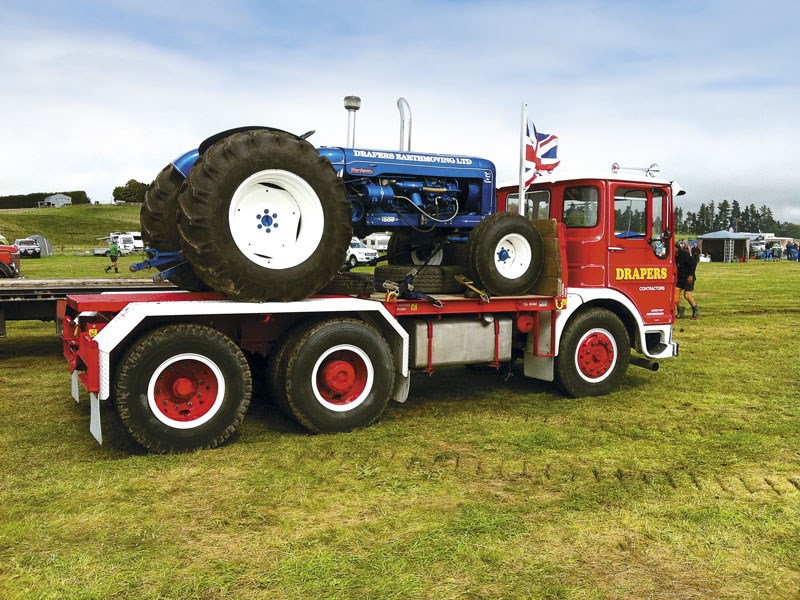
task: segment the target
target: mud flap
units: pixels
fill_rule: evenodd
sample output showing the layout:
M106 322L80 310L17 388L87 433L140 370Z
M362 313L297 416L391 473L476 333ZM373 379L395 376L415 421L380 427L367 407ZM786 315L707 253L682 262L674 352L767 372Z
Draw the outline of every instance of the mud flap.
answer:
M102 437L100 415L100 404L98 395L94 393L90 393L90 431L95 439L102 445Z
M72 398L77 402L75 403L80 403L80 391L79 384L78 373L77 369L72 372L71 377L71 394Z

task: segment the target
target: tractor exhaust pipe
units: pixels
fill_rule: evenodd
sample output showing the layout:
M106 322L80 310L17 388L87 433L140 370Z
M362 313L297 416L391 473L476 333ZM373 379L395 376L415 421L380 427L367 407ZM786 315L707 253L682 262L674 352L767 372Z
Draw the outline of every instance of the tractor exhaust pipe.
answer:
M629 362L632 365L647 369L653 372L658 371L660 365L656 362L651 360L636 356L632 356L634 357L630 357Z
M409 104L405 98L402 97L397 100L397 105L400 112L400 138L399 151L411 151L411 135L412 121L411 110Z
M344 99L344 106L348 113L347 147L353 148L355 144L356 111L360 109L361 105L361 101L360 97L354 96L346 96Z

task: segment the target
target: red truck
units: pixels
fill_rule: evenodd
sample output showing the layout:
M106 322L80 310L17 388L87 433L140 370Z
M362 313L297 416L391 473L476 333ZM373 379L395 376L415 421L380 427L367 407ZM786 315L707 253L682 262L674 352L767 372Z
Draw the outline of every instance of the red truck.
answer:
M0 278L14 278L19 276L20 272L20 251L16 246L12 245L0 244Z
M254 370L265 373L270 397L301 425L314 432L339 432L365 426L377 419L390 401L404 402L410 393L412 372L429 372L445 365L486 364L496 366L520 359L526 376L554 383L571 396L605 395L618 387L630 364L657 371L657 360L678 355L678 345L672 339L675 273L673 197L681 192L677 184L647 175L548 176L537 179L526 194L523 212L515 186L496 188L497 213L522 212L534 223L543 241L543 270L535 287L523 295L489 297L476 290L398 298L390 284L385 292L321 293L303 300L286 302L238 302L216 292L172 292L71 296L64 303L63 350L72 374L72 396L78 401L81 385L90 393L91 432L101 444L100 402L111 401L129 434L149 451L167 453L219 446L239 428L250 403ZM501 244L515 239L510 232L498 244L498 268L508 255ZM419 278L432 267L418 264Z

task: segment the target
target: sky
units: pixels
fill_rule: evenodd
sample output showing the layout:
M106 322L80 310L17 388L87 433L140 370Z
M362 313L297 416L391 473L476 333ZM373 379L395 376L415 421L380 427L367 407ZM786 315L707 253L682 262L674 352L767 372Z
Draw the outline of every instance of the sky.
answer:
M618 0L509 1L443 0L350 1L266 0L185 1L119 0L2 0L0 10L0 195L86 190L93 201L109 202L114 188L132 179L149 183L166 164L216 132L244 125L267 125L298 133L317 131L310 139L317 146L346 145L348 121L342 98L355 94L363 100L356 122L356 147L393 150L399 145L398 97L406 97L413 113L412 150L489 158L498 168L498 181L514 181L519 167L520 104L525 103L539 130L560 136L558 172L609 170L613 162L629 168L659 164L662 178L678 181L687 192L677 204L695 212L701 203L738 200L741 205L770 206L776 219L800 224L800 2L786 1Z

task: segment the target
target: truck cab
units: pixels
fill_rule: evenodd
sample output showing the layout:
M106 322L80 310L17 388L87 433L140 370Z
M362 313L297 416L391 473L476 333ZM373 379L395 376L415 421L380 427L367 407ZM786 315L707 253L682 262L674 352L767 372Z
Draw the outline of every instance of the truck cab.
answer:
M565 325L575 311L594 305L612 309L628 328L637 349L651 359L677 355L677 345L671 341L671 325L674 321L675 251L673 197L684 192L675 183L643 174L631 174L565 173L537 178L525 194L524 214L532 219L554 219L563 225L566 251L568 308L558 316ZM517 184L498 187L498 210L519 212L519 196Z

